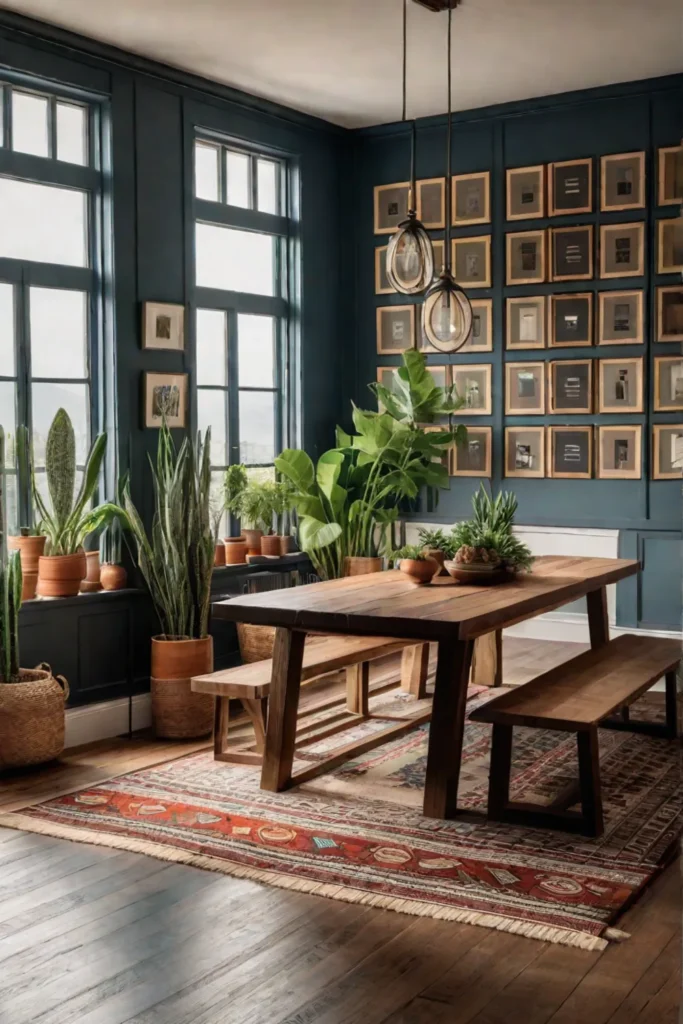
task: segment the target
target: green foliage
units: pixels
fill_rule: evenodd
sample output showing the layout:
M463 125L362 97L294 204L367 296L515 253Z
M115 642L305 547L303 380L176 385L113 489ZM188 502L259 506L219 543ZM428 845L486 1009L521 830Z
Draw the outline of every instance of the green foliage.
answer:
M456 552L463 546L477 548L494 549L508 568L515 570L530 570L533 563L533 557L529 548L517 539L512 532L517 505L517 500L513 492L502 492L494 499L486 490L482 483L479 490L473 497L473 515L470 520L456 525L452 531L453 546Z
M234 516L239 517L241 495L242 495L248 484L248 478L245 466L241 464L237 464L229 467L225 472L223 484L224 500L224 508Z
M238 506L238 517L248 529L259 529L266 532L271 529L273 512L272 501L272 496L267 482L251 481L240 495Z
M24 424L17 427L16 438L16 453L17 492L19 496L20 506L31 492L31 482L33 477L32 452L29 430ZM19 535L24 536L37 536L39 531L31 522L31 508L24 510L20 508L20 516L26 510L26 518L23 524L19 526Z
M280 536L284 535L285 525L285 520L288 514L294 508L295 492L293 486L289 481L276 481L265 484L270 500L272 518L274 522L275 533Z
M15 551L8 555L7 546L6 493L5 440L4 430L0 426L0 625L0 683L15 683L19 681L19 613L22 597L22 572L19 552Z
M441 528L430 530L422 527L418 532L419 539L424 548L428 548L435 549L443 553L445 557L450 559L454 557L455 551L453 539L451 535L447 535Z
M111 521L103 531L100 540L100 559L102 564L121 565L121 548L122 532L121 521L118 516Z
M422 544L416 545L405 545L397 550L392 552L391 559L396 563L404 559L408 560L423 561L427 561L428 557Z
M439 417L450 416L464 405L464 400L458 396L454 385L447 388L437 386L427 368L425 355L417 350L411 349L403 354L403 366L398 369L391 390L378 383L371 383L369 387L385 410L400 423L413 424L432 424ZM462 436L466 430L460 426L459 431Z

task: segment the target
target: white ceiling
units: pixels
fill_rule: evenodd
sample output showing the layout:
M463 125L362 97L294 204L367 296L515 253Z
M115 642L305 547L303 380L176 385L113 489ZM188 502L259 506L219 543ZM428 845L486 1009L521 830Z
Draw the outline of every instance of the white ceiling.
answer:
M400 119L401 0L4 0L4 7L63 26L83 34L352 128ZM464 0L454 15L454 110L683 71L683 0ZM435 14L409 4L409 117L441 113L446 109L445 68L446 14Z

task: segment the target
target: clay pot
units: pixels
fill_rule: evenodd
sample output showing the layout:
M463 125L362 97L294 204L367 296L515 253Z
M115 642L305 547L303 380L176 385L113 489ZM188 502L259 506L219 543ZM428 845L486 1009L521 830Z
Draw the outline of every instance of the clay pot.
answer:
M79 592L80 584L86 574L86 559L85 554L82 550L75 554L59 556L40 556L39 563L37 590L37 594L42 597L61 597L76 596Z
M106 563L101 566L100 573L100 580L103 591L116 591L124 589L127 583L127 570L122 566L110 563Z
M448 575L444 565L445 561L445 555L440 549L434 548L426 548L424 551L425 555L437 563L438 569L438 575L443 576Z
M373 557L351 556L344 559L344 575L347 576L366 575L364 574L379 572L383 570L383 560L378 557Z
M59 756L64 748L65 724L65 702L68 698L68 685L65 679L56 680L47 666L31 670L20 668L20 682L0 685L0 769L19 768L51 761Z
M8 541L8 550L19 550L22 572L22 602L36 598L36 589L38 578L38 568L39 558L42 554L45 546L46 536L9 536Z
M279 535L269 534L261 537L261 554L265 556L280 556L280 543L281 539Z
M291 535L281 535L279 539L280 539L280 555L284 556L290 553L292 550L293 539Z
M226 563L226 557L225 546L222 541L217 541L215 547L214 566L224 566Z
M246 564L248 546L245 536L224 538L225 565Z
M247 545L247 555L256 555L261 554L261 539L263 536L263 531L254 529L243 529L243 535Z
M399 566L400 571L404 573L413 583L420 584L429 584L438 570L438 565L432 558L427 558L423 560L409 559L401 559Z
M100 570L99 551L90 551L86 553L86 574L85 578L80 585L80 591L83 593L89 593L101 590Z
M201 639L167 639L163 637L152 637L151 666L151 692L153 725L157 738L186 739L208 736L213 729L214 697L206 694L193 693L191 689L191 677L213 672L213 638L209 636Z

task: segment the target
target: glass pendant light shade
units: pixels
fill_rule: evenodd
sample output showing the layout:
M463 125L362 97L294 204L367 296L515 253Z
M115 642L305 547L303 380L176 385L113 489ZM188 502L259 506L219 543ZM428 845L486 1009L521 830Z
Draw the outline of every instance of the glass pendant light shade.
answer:
M466 344L472 329L472 309L469 299L460 286L456 283L448 269L444 268L439 276L425 296L422 312L422 324L424 336L434 348L442 352L456 352Z
M389 281L394 290L402 294L417 294L425 291L432 282L434 275L434 260L432 243L425 229L413 212L409 211L407 219L400 223L396 232L389 241L386 256L386 272Z

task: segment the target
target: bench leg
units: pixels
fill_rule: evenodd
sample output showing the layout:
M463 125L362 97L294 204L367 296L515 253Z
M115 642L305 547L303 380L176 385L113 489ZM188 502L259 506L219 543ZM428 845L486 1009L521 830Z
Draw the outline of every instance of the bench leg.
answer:
M492 687L502 686L502 631L498 630L479 637L475 640L472 663L471 678L472 685Z
M500 820L509 802L509 794L511 766L513 727L508 725L494 724L492 730L488 800L488 817L493 820Z
M369 715L369 677L370 665L368 661L359 664L351 665L346 668L346 699L348 711L353 714L365 717Z
M225 697L217 696L215 701L214 720L214 759L218 760L227 749L228 739L229 715L229 698Z
M586 594L590 643L592 648L601 647L609 642L609 623L606 588L602 587Z
M586 834L596 837L603 835L604 828L599 760L599 752L597 728L593 727L589 730L577 733L577 741L579 768L579 781L583 816L586 830Z
M450 638L439 641L427 759L423 811L424 817L441 818L453 818L457 812L457 796L462 754L468 684L473 645L472 641Z
M254 727L256 751L262 755L265 747L265 742L267 715L267 698L259 699L251 699L241 698L241 702Z
M428 674L430 644L422 644L412 647L405 648L402 653L401 670L401 686L404 691L409 693L419 700L427 696L426 686Z
M677 738L679 734L678 713L677 677L676 671L673 671L666 674L665 679L666 719L666 727L667 735L672 739Z

